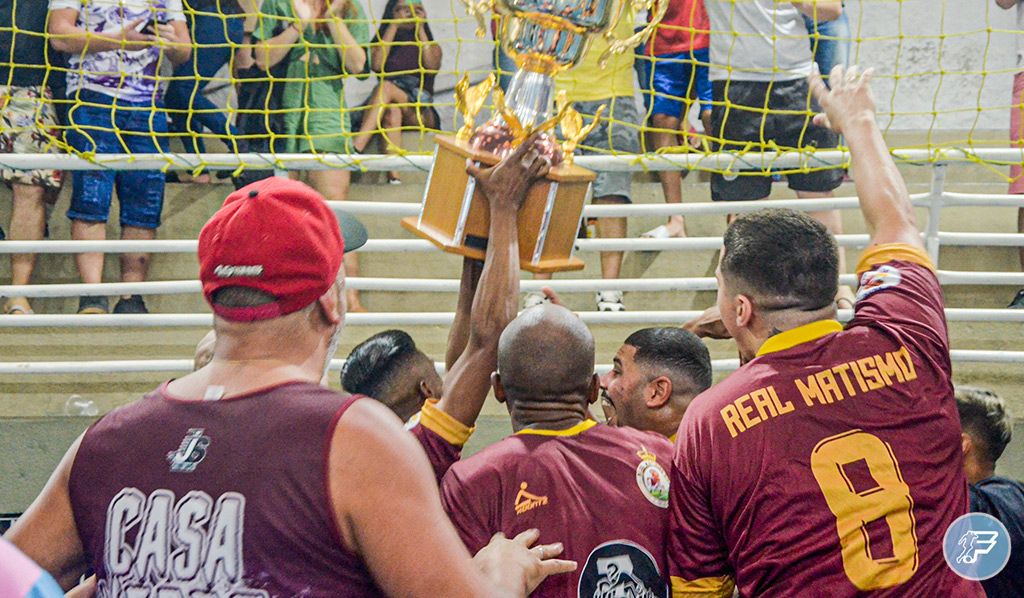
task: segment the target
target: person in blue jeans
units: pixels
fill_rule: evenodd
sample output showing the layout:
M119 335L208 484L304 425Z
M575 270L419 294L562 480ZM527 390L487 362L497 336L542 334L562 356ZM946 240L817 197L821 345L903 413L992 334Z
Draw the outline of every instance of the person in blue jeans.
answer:
M804 19L809 35L811 47L815 62L826 83L833 67L837 65L848 66L851 43L851 31L847 13L844 9L839 18L833 21L817 22L804 14Z
M124 0L114 3L97 0L50 0L48 30L53 48L68 54L67 97L74 102L68 117L67 143L78 153L116 153L147 154L167 152L167 120L157 83L157 68L162 56L176 66L185 63L191 55L192 46L180 0ZM67 214L71 221L71 237L76 240L104 240L113 193L116 188L120 210L121 238L127 240L154 240L163 205L165 179L161 171L119 171L106 169L74 172L72 201ZM136 253L121 255L121 281L138 283L146 279L150 260L148 254ZM76 263L83 283L101 283L104 260L103 253L76 254ZM148 313L140 295L122 295L113 313ZM100 296L81 296L78 313L108 313L108 298Z
M165 94L165 102L170 120L170 132L178 134L189 134L182 139L187 153L204 153L206 149L202 135L205 128L217 136L235 135L235 129L229 122L226 107L216 105L204 95L204 91L219 70L231 61L234 47L243 43L244 27L244 18L242 9L237 0L187 0L188 7L193 9L187 13L195 46L190 59L176 68ZM194 182L210 182L210 175L203 173L196 178Z

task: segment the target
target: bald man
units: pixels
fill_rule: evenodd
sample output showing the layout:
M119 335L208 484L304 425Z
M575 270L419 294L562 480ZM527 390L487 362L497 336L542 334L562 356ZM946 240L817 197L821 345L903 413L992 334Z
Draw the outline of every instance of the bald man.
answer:
M581 564L576 572L542 583L533 595L545 598L573 598L597 595L628 595L666 598L668 591L663 577L666 567L664 548L666 538L668 478L665 468L672 454L672 444L661 434L598 424L589 418L589 406L597 400L599 381L594 370L594 340L586 325L569 310L549 303L525 310L502 334L498 346L498 372L492 375L492 385L496 398L507 405L515 434L452 466L441 483L442 503L468 548L482 547L494 533L514 534L529 528L539 528L543 542L552 537L564 542L567 557Z

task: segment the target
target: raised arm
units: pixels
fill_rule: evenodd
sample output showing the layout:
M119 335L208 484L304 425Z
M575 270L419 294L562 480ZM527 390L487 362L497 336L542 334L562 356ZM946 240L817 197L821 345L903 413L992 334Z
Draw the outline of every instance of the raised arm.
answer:
M811 89L824 110L824 114L815 115L815 123L828 127L844 136L850 151L861 209L871 236L869 247L883 244L900 243L923 247L912 205L906 185L891 156L875 120L875 102L870 86L873 68L860 73L855 65L846 70L837 64L830 75L831 91L824 83L818 73L813 73L810 78Z
M353 74L359 74L364 71L367 59L365 50L353 36L345 22L344 17L347 5L351 0L331 0L328 13L329 21L328 28L333 40L337 46L337 50L347 72Z
M445 364L446 371L450 371L458 358L464 351L468 340L470 329L470 316L474 299L483 267L483 260L464 258L457 305L454 320L450 330L446 349Z
M477 179L477 185L488 200L490 213L489 234L484 266L473 302L469 325L469 336L465 350L446 375L441 398L436 407L466 425L473 426L490 389L490 374L496 369L498 340L502 331L516 315L519 291L518 211L525 199L530 186L549 169L550 164L534 146L535 137L525 141L516 151L493 168L483 169L473 164L467 165L467 171Z
M398 28L398 24L394 22L388 24L382 36L378 38L377 43L373 44L370 51L371 70L377 73L383 73L384 64L386 63L392 44L396 36Z
M842 15L843 9L842 2L810 1L812 2L792 2L793 6L800 12L807 17L819 23L833 21L837 19Z

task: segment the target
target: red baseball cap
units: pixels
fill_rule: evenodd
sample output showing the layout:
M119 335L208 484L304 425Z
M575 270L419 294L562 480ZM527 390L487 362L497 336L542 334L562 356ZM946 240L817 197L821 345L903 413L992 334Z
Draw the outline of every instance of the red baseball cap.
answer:
M243 187L227 197L223 206L210 218L199 234L198 256L204 296L216 315L232 321L257 321L283 316L308 306L327 291L335 281L342 263L343 253L357 248L366 242L366 230L358 220L344 212L334 213L319 193L303 183L280 177L271 177ZM273 303L251 307L228 307L214 304L213 295L220 288L239 286L261 290L277 298Z

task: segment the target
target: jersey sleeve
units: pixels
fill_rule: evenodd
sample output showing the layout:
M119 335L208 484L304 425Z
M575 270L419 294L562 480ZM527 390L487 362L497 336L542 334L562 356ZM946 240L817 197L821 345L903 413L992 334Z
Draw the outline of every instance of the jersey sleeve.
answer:
M685 418L680 430L670 475L669 526L667 549L668 567L673 598L728 598L732 596L735 585L733 572L727 560L728 550L720 526L715 520L709 481L702 471L707 466L710 453L707 446L698 447L700 435L694 433L696 418Z
M492 535L500 530L487 514L484 502L474 493L474 489L479 489L486 485L483 481L468 478L460 472L458 466L450 469L441 482L440 491L442 505L463 542L469 551L474 554L488 544Z
M462 447L475 429L464 425L436 407L437 400L427 400L420 413L415 416L416 421L409 429L419 442L426 453L435 475L438 485L450 467L461 458Z
M847 326L894 325L936 351L945 352L947 362L949 344L942 291L930 257L922 248L904 244L885 244L865 250L858 264L859 285L854 319Z

